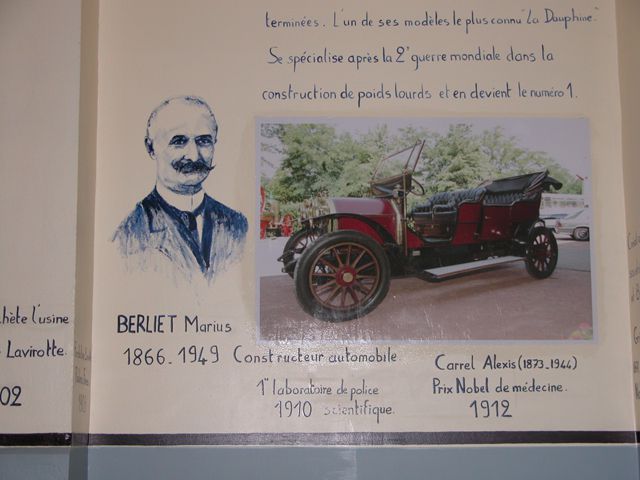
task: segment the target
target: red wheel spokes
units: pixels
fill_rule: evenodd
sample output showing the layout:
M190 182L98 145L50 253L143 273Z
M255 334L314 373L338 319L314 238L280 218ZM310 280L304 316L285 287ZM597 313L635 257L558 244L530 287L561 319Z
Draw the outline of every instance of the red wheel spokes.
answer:
M364 256L365 252L363 249L351 265L351 266L355 268L356 266L362 258Z
M356 272L359 272L374 265L376 263L374 262L370 262L356 269Z
M339 252L334 248L331 250L334 255L334 257L337 261L338 263L338 268L345 266L340 257L340 256Z
M318 287L317 292L323 294L331 291L338 286L336 282L335 279Z
M325 266L329 267L333 272L337 272L339 268L339 267L332 264L325 259L323 258L319 258L318 262L322 263Z
M545 272L549 267L552 261L553 253L553 248L549 236L541 234L536 236L532 244L532 256L532 263L539 272Z
M341 307L345 307L345 302L347 294L348 287L345 287L341 289L341 293L340 304Z
M335 309L346 309L355 308L370 297L375 291L381 275L380 266L371 251L360 244L347 243L333 246L322 252L317 256L310 274L310 285L313 296L323 305Z
M341 292L342 290L341 286L336 284L336 286L334 290L331 293L328 299L329 302L333 301Z
M354 288L348 287L347 290L351 297L354 303L357 304L359 300L354 290Z

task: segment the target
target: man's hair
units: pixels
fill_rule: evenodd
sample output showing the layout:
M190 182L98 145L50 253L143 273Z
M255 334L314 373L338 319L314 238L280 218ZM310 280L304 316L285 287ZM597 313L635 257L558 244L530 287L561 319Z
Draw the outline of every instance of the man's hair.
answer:
M181 102L186 104L190 104L203 107L207 110L211 117L214 127L215 136L217 136L219 130L217 121L212 110L205 100L200 97L188 95L190 96L178 96L169 98L165 100L152 111L148 119L147 124L145 138L145 145L149 154L153 154L153 143L150 134L151 127L157 116L164 108L173 103L177 102Z

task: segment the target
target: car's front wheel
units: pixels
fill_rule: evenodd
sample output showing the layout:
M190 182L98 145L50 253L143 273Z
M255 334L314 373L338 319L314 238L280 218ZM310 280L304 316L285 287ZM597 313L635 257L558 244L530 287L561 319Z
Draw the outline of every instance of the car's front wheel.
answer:
M326 234L307 247L297 262L294 275L297 298L304 311L317 318L330 321L343 321L362 317L377 307L387 294L390 282L390 267L388 258L384 250L377 242L357 231L341 231Z

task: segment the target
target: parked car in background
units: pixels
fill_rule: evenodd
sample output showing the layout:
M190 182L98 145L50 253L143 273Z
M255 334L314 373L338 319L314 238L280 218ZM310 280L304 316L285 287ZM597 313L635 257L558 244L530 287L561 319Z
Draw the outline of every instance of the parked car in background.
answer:
M578 211L561 219L556 219L554 229L557 234L569 234L573 239L581 241L587 241L590 237L591 214L589 209L585 208Z
M556 233L555 230L556 221L563 219L570 215L569 213L554 213L556 214L542 215L541 213L540 219L544 222L546 227L550 229Z

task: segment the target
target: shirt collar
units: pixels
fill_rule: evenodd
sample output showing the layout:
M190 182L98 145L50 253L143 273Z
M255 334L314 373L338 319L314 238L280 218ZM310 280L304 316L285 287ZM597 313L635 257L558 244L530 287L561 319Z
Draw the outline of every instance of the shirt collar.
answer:
M196 210L202 205L204 198L204 192L202 189L193 195L186 195L178 194L170 190L161 184L157 182L156 187L157 192L166 203L175 208L182 211L194 212Z

